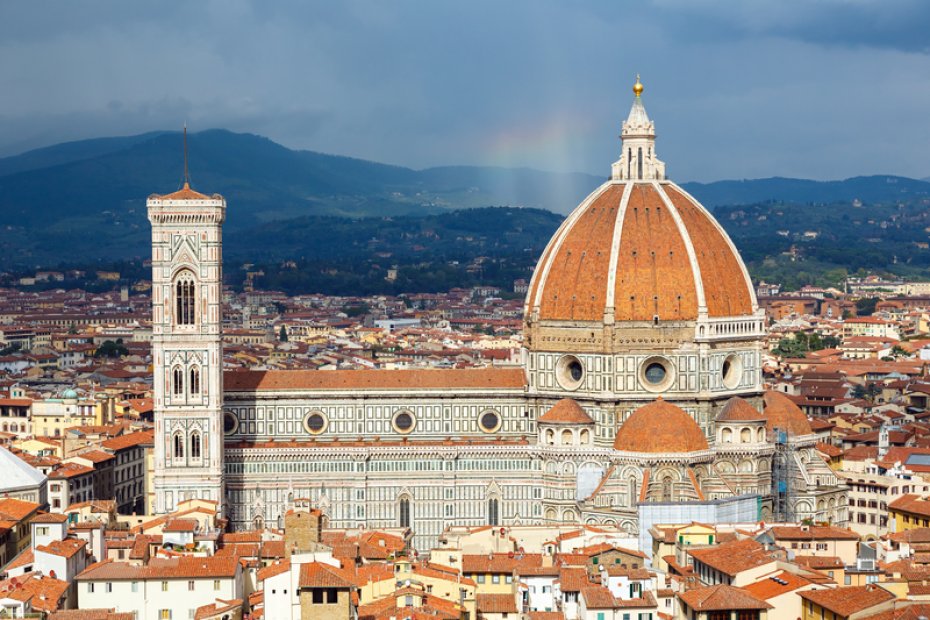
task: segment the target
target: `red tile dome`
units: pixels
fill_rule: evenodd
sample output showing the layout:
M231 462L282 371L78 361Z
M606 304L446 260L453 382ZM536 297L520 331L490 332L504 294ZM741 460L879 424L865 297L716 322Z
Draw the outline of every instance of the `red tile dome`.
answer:
M716 422L758 422L765 419L764 414L758 411L744 399L739 397L732 397L726 403L716 418Z
M538 423L563 424L593 424L594 421L574 399L566 398L558 401L555 405L539 418Z
M775 391L767 391L764 395L765 408L763 412L766 418L766 427L769 432L775 429L786 431L789 436L800 436L814 434L806 416L796 404L785 394Z
M730 239L706 209L673 182L656 180L647 182L614 179L601 186L568 216L543 253L529 287L525 310L528 320L601 322L612 315L614 321L692 321L703 315L710 318L752 316L755 305L754 292L746 269Z
M660 398L653 402L637 409L621 426L615 438L614 449L620 451L646 453L680 453L701 451L709 449L706 437L692 417L682 409Z

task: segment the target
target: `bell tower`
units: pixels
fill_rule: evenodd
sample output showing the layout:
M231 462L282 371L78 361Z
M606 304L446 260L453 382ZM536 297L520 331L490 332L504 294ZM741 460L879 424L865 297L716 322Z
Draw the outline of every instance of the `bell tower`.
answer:
M152 226L152 282L155 444L154 482L155 511L160 514L173 511L181 501L195 498L215 501L223 513L224 488L222 349L222 227L225 217L226 201L220 194L209 196L192 189L188 178L185 129L185 181L182 189L168 195L151 195L147 201L148 217Z

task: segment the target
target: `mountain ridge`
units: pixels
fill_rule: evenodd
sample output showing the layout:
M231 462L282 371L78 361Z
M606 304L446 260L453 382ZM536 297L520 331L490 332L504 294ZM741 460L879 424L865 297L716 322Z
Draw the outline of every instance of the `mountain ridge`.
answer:
M263 136L213 129L189 134L190 167L195 189L224 195L229 203L226 229L231 233L251 230L266 223L283 222L309 216L353 218L409 216L422 217L463 209L496 206L543 209L565 216L607 178L587 174L546 172L530 168L505 168L489 166L440 166L419 170L345 156L289 149ZM116 259L148 253L149 232L144 199L153 193L168 193L181 186L181 132L157 131L138 135L67 142L0 159L0 250L13 264L59 264L78 254L85 258ZM835 181L776 178L680 184L708 208L775 201L806 205L866 203L885 203L930 197L930 182L900 177L879 175Z

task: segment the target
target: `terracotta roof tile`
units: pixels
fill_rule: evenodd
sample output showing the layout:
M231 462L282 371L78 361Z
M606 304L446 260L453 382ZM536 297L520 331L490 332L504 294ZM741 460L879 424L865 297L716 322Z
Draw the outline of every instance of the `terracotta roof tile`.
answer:
M259 371L232 371L224 373L224 388L228 391L296 390L335 390L358 389L377 390L445 389L523 389L526 385L525 372L520 368L470 368L465 369L369 370L337 370L331 371L309 370Z
M537 420L541 423L564 424L593 424L594 421L575 400L568 398L560 400Z
M861 612L895 599L895 595L880 587L873 585L862 586L844 587L832 589L815 590L800 592L800 597L841 616L846 617L852 614Z
M730 576L734 576L743 571L770 563L775 563L775 559L771 552L766 551L761 544L752 539L745 539L701 549L691 549L687 551L692 558L705 564L710 567Z
M356 586L351 575L341 569L325 564L318 562L311 562L301 565L300 578L299 584L301 588L345 588L354 589Z
M614 449L620 451L650 453L675 453L707 450L709 446L706 437L697 424L684 410L666 401L659 399L636 410L621 426L615 437Z
M784 394L776 391L766 391L764 395L764 413L766 420L766 427L770 432L776 428L786 431L791 435L800 436L812 434L812 430L806 416L794 402Z
M479 613L518 613L515 596L512 594L476 594L477 609Z
M698 305L695 277L682 233L672 214L652 185L638 183L633 186L625 213L618 257L615 290L615 321L651 321L656 316L665 321L697 319Z
M726 235L716 223L712 216L676 186L670 184L665 191L678 211L690 237L694 240L694 247L701 273L708 313L712 317L748 315L752 313L752 290L742 269L741 261L728 242Z
M719 422L733 421L731 422L748 421L761 421L765 419L764 415L758 411L744 399L739 397L731 397L725 404L715 419Z
M750 610L773 609L772 605L759 599L743 589L728 585L722 584L713 586L692 589L679 594L679 598L693 610L702 611Z

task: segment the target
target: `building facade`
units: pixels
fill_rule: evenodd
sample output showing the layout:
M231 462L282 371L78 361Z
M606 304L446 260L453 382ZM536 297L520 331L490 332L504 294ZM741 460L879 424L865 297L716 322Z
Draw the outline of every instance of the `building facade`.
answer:
M334 527L411 527L417 546L432 546L446 525L600 523L637 531L639 507L650 502L699 503L740 496L760 496L759 518L770 518L776 508L782 517L846 523L846 492L813 450L816 440L804 415L788 400L763 394L761 368L764 319L746 269L730 239L704 207L667 178L655 150L655 129L642 104L642 85L637 81L633 106L622 130L623 149L608 181L594 191L566 219L545 250L527 290L522 361L519 366L461 370L243 371L221 374L220 240L225 200L189 189L148 199L153 235L155 382L155 511L168 511L184 496L218 500L235 527L279 526L295 500L312 501ZM192 386L195 368L201 378L196 391Z

